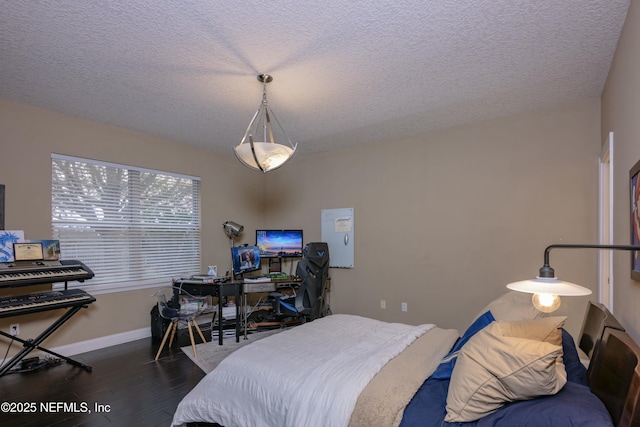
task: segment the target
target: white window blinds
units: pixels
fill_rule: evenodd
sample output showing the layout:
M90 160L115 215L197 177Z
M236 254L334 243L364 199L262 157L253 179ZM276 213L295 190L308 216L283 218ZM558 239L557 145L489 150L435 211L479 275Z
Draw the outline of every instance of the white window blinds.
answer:
M96 275L86 285L112 289L145 287L158 284L169 285L172 277L200 272L200 182L199 178L52 154L52 216L53 238L60 240L62 258L83 261Z

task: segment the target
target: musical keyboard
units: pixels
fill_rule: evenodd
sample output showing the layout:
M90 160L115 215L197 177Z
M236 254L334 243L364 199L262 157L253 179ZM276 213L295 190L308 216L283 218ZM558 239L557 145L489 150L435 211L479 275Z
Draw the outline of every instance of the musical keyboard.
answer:
M84 306L97 300L94 297L80 289L70 289L64 290L36 293L14 296L0 297L0 318L15 316L56 309L78 306Z
M91 372L92 368L85 364L50 350L39 345L80 310L97 299L80 289L66 289L64 290L5 297L0 297L0 318L15 316L50 310L66 308L60 317L34 339L25 340L17 336L13 336L0 329L0 335L23 344L23 349L16 354L5 364L0 367L0 377L6 374L24 358L27 354L36 349L46 352L69 363Z
M83 281L93 278L94 274L86 265L79 261L73 260L63 260L59 261L16 262L4 262L0 263L0 287L11 287L50 283L74 281Z

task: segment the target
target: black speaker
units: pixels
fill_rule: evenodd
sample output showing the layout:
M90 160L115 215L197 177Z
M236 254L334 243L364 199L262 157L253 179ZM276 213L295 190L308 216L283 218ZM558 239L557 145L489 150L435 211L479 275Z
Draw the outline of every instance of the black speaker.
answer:
M151 318L151 324L150 322L151 330L152 340L161 340L166 332L167 329L170 323L170 321L161 317L159 313L158 305L156 303L151 310L150 314Z

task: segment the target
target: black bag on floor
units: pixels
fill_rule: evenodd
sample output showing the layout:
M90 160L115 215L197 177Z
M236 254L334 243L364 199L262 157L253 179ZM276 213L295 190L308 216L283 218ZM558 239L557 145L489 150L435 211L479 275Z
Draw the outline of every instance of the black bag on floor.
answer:
M161 340L166 332L170 321L161 317L159 311L157 304L155 304L151 310L150 314L151 316L151 335L153 340Z

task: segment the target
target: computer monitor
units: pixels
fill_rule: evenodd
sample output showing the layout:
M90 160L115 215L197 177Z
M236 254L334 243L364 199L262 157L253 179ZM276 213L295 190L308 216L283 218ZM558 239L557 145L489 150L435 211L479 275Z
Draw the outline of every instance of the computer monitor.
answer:
M239 275L254 271L261 270L260 252L257 246L240 246L231 248L232 254L234 275Z
M264 258L285 257L302 257L303 245L303 230L264 230L256 230L256 245L260 250L260 256Z

